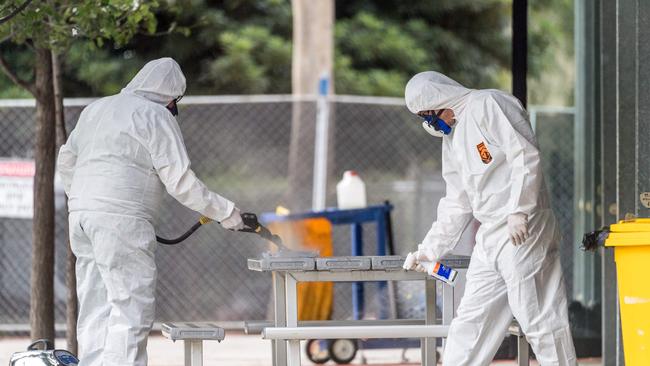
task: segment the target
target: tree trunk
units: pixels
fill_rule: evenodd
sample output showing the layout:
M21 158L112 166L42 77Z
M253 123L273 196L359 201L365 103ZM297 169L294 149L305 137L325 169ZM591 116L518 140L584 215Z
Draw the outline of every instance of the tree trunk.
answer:
M54 265L54 194L53 183L54 179L55 133L55 107L53 89L51 53L48 49L36 48L35 73L36 105L36 139L34 151L35 167L34 190L33 244L32 257L31 280L30 314L31 336L33 340L43 338L54 340L54 295L53 291Z
M329 94L333 89L333 61L334 47L333 42L334 0L292 0L293 22L292 91L294 96L316 95L318 90L318 81L323 74L327 74L330 78ZM316 119L316 103L294 102L293 106L288 175L289 184L287 198L287 205L293 210L310 208L313 177L314 149L314 143Z
M76 273L75 269L76 263L76 258L71 250L69 236L66 242L67 259L66 268L66 286L68 291L66 301L66 330L67 350L78 355L77 330L78 302L76 288ZM52 56L53 86L55 103L56 123L56 152L67 141L67 134L63 102L62 79L60 58L58 54L53 52ZM64 208L67 213L67 200Z

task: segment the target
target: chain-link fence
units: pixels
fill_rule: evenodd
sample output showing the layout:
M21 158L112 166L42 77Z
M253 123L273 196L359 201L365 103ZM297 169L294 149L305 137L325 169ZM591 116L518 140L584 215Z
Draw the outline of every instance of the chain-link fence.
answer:
M543 158L542 164L551 198L554 211L558 220L563 239L560 251L563 271L566 281L567 293L569 297L573 292L573 262L574 250L578 244L574 242L574 232L575 228L574 221L574 167L576 163L574 156L574 113L573 108L533 107L530 111L531 122L533 123Z
M315 100L296 100L289 96L243 96L239 97L186 97L180 107L179 121L196 174L212 189L236 202L243 210L260 213L275 210L276 206L289 204L291 197L300 197L292 206L308 210L311 206L314 128L317 113ZM344 170L352 169L358 171L366 183L369 204L379 204L388 199L395 207L392 215L397 253L404 254L415 247L435 218L437 202L444 194L444 183L440 174L441 140L432 138L421 130L418 118L409 113L399 99L336 96L331 99L327 191L327 206L336 205L335 186ZM216 225L207 225L179 246L160 246L156 254L159 271L157 294L157 321L188 320L236 321L266 318L271 294L270 276L247 270L246 259L267 250L267 243L247 234L229 232ZM565 243L564 268L570 290L572 265L573 165L573 119L571 111L559 113L535 113L536 125L555 210L563 224ZM0 324L27 324L29 315L29 281L32 220L0 217ZM0 158L30 159L33 155L34 111L33 101L0 101ZM56 317L58 323L63 323L66 291L64 284L65 250L67 243L67 218L62 190L58 187L56 207L56 268L55 275ZM161 213L156 233L167 238L185 231L199 216L168 197ZM345 318L351 316L350 285L336 284L334 317ZM334 227L335 256L350 254L350 235L348 227ZM67 100L65 111L67 127L71 130L87 100ZM374 254L375 227L364 227L365 253ZM376 306L374 286L366 292L368 308L366 313L372 315ZM299 142L292 141L292 125L301 126ZM299 151L290 158L292 148Z

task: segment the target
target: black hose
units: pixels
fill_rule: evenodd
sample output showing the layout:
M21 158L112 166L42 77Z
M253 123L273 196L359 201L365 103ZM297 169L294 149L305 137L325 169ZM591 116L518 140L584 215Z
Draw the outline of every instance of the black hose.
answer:
M260 224L257 217L254 213L242 213L241 216L244 224L244 228L238 231L245 232L254 233L267 240L271 241L279 247L284 248L281 238L277 235L273 234L265 227ZM162 238L156 235L156 240L160 243L166 245L175 245L181 243L194 233L199 227L212 221L212 220L204 216L202 216L193 226L179 237L171 239Z
M180 236L176 238L172 239L167 239L156 236L156 240L161 244L168 245L175 245L181 243L194 233L202 224L201 222L196 222L192 227Z

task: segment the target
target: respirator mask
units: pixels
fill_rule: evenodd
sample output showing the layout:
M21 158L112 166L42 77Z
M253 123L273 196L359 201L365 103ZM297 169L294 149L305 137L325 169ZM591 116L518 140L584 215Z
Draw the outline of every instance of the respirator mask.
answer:
M423 128L430 134L436 137L442 137L451 133L452 129L440 116L444 110L440 109L436 114L432 115L419 115L424 120L422 124Z
M181 95L175 99L168 105L166 107L174 117L178 115L178 108L177 103L184 97Z

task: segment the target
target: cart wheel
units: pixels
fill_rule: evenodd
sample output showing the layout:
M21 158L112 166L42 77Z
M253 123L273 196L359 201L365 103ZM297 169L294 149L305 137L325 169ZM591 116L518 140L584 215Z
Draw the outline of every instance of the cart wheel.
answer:
M338 339L330 342L329 348L329 353L332 360L339 364L349 364L355 357L358 349L358 345L356 340L350 339Z
M305 346L305 351L307 356L309 360L316 364L323 364L330 360L329 343L327 340L323 340L311 339L313 340L308 340Z

